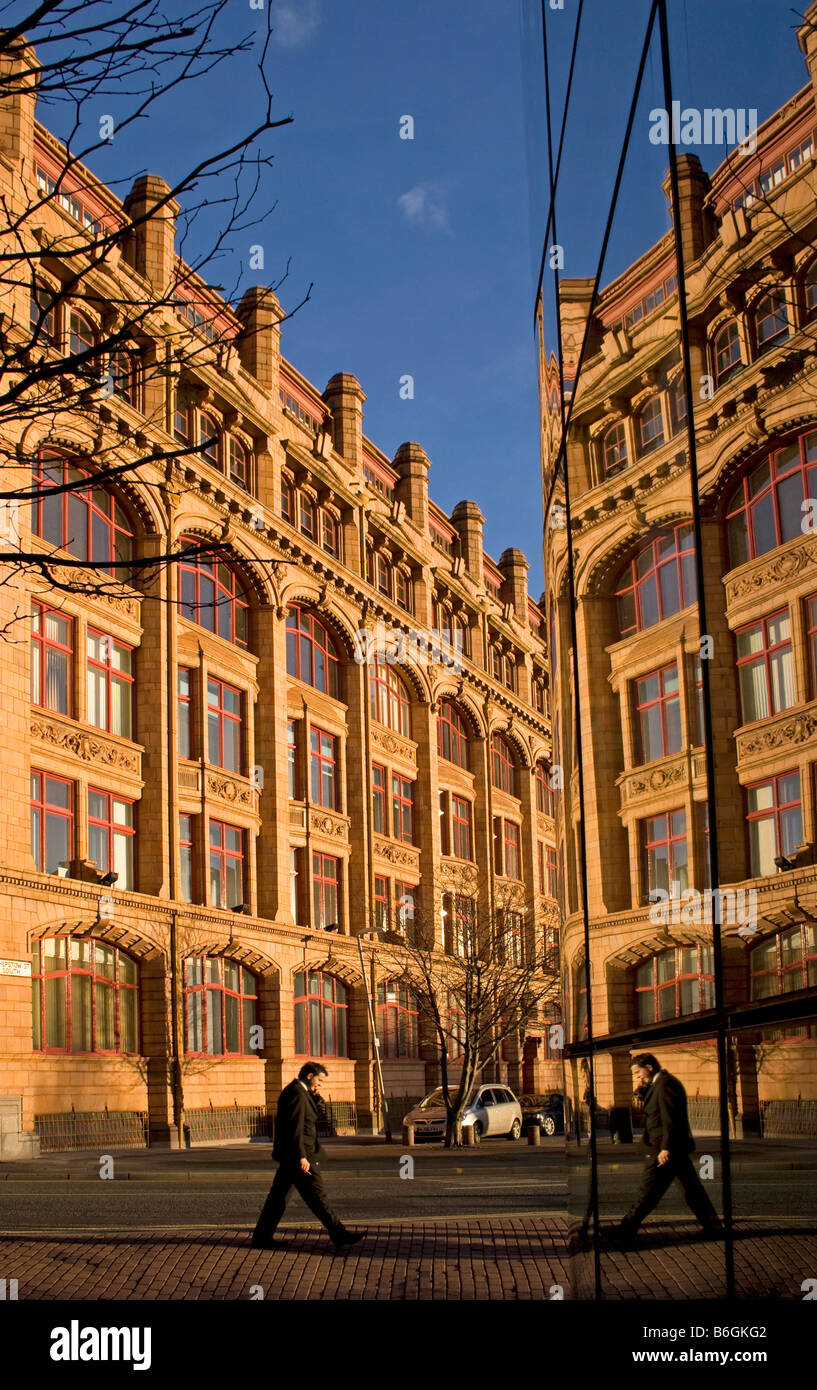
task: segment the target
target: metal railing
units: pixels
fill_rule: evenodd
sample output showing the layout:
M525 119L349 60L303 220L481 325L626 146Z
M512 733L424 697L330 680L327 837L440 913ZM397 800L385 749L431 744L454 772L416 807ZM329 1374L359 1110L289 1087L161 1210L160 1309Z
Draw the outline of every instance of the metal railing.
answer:
M798 1100L768 1100L760 1102L761 1134L765 1137L814 1137L817 1133L817 1101L799 1099Z
M235 1104L231 1106L215 1107L211 1106L185 1110L185 1127L188 1132L190 1141L199 1143L227 1139L250 1139L257 1138L272 1139L274 1124L274 1113L266 1106L242 1106Z
M148 1145L148 1112L126 1111L110 1111L106 1108L97 1112L76 1112L73 1108L66 1112L38 1115L34 1117L34 1130L39 1139L41 1153L95 1149L142 1148Z
M317 1128L318 1138L325 1138L333 1137L341 1133L357 1133L358 1129L356 1102L348 1101L334 1101L328 1100L321 1103Z

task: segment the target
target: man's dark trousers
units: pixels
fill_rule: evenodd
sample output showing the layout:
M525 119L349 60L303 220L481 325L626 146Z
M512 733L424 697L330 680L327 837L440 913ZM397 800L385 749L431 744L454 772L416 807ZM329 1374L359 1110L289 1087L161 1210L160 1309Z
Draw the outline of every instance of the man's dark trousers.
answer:
M309 1173L303 1172L299 1165L280 1164L264 1206L257 1222L254 1239L267 1242L272 1240L276 1229L284 1213L288 1194L293 1186L313 1213L317 1216L332 1237L344 1229L340 1218L328 1207L322 1177L313 1161Z
M317 1155L322 1151L317 1131L318 1107L312 1095L301 1081L296 1079L286 1086L279 1097L276 1119L273 1155L280 1165L254 1231L253 1241L271 1243L276 1228L283 1215L289 1190L294 1186L310 1209L324 1225L332 1238L345 1233L343 1223L327 1205ZM303 1158L309 1163L310 1172L305 1172L301 1166Z
M655 1208L676 1178L680 1181L687 1204L700 1223L707 1229L718 1224L718 1216L701 1182L691 1157L687 1154L673 1154L665 1164L659 1164L657 1157L648 1157L643 1173L640 1188L635 1202L625 1217L622 1224L635 1230L649 1213Z
M655 1153L648 1155L636 1201L622 1220L621 1226L632 1233L656 1206L676 1178L680 1181L687 1204L705 1229L714 1230L719 1226L719 1218L701 1182L691 1157L695 1147L689 1124L686 1092L680 1081L662 1068L656 1073L645 1098L644 1109L645 1130L644 1142ZM670 1155L664 1165L658 1162L659 1151L665 1151Z

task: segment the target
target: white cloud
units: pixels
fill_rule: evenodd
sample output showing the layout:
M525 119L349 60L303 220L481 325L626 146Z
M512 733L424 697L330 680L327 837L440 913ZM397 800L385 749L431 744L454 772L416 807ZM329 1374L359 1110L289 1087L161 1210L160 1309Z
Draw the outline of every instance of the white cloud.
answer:
M295 48L306 44L317 30L320 18L319 0L272 0L273 41L279 46L285 48Z
M418 184L398 197L397 203L409 223L425 228L436 228L447 231L451 230L449 220L446 194L443 185L437 182L427 182Z

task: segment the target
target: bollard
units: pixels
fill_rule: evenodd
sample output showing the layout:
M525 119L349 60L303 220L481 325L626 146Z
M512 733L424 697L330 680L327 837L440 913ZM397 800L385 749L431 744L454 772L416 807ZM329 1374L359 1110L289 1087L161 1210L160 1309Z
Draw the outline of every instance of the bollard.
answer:
M528 1142L529 1146L539 1146L541 1138L541 1127L537 1124L532 1124L528 1126Z
M402 1141L405 1147L412 1147L414 1143L415 1127L413 1123L404 1123L402 1130Z
M475 1125L462 1126L462 1137L464 1146L474 1146L478 1141L478 1137L475 1129Z

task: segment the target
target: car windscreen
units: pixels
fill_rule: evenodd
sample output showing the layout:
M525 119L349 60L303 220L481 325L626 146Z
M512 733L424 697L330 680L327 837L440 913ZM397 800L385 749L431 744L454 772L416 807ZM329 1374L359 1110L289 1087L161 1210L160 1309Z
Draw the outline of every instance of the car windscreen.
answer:
M445 1108L444 1092L442 1087L439 1087L422 1101L419 1107L421 1110ZM456 1100L457 1088L453 1087L449 1093L452 1104ZM473 1102L476 1092L470 1099L469 1104Z

